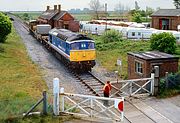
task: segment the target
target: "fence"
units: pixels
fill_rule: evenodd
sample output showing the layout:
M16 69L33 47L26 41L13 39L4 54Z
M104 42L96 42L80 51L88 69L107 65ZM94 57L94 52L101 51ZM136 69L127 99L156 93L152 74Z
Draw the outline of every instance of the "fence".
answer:
M61 104L60 108L60 112L65 113L72 114L77 116L86 117L97 119L101 119L105 120L116 121L118 122L123 121L123 111L124 99L123 97L119 99L113 98L109 98L93 96L76 94L62 93L60 93L60 104ZM108 100L108 105L105 105L105 101L106 103ZM64 104L69 104L67 105L66 105L66 109ZM120 110L117 110L118 109Z
M120 87L118 88L119 87L114 87L115 89L114 88L115 92L110 96L113 97L118 94L118 95L126 97L129 96L133 96L137 94L143 94L154 95L154 74L151 74L151 78L134 79L130 80L125 80L117 82L114 81L110 83L115 84L117 85L118 83Z
M41 100L42 102L46 100L44 97L46 97L45 95L41 97L40 98L38 102L38 98L40 97L32 97L28 96L20 97L11 97L6 99L2 99L1 97L0 104L0 110L1 108L0 115L0 122L17 122L23 118L25 116L27 116L33 114L46 114L47 112L47 108L44 107L47 106L47 103L43 105L43 103L40 104ZM45 94L45 93L46 92L42 93ZM33 110L30 110L31 109Z
M57 85L59 85L59 79L57 78L55 78L53 84L54 85L53 92L54 93L53 110L55 115L59 115L61 113L73 114L73 115L82 117L89 118L92 120L97 119L114 121L118 122L123 121L124 114L123 110L124 104L124 99L123 97L116 99L118 98L109 98L93 96L88 95L72 94L68 93L64 93L64 88L59 89Z

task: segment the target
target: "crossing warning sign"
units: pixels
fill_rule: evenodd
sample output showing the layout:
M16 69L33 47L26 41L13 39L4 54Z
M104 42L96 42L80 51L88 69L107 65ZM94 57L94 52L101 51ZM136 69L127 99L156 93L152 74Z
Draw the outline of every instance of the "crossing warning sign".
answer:
M119 111L123 112L124 104L124 100L118 99L117 98L114 102L114 107L118 109Z

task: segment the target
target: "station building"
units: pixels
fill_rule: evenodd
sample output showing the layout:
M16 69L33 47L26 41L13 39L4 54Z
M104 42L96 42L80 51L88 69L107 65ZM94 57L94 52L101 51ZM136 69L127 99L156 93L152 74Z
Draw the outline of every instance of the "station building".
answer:
M70 30L74 32L78 32L79 30L79 21L76 21L74 17L69 13L66 11L61 10L61 5L54 5L54 9L50 9L50 5L49 7L48 5L46 11L41 14L38 18L38 20L37 20L39 24L50 24L52 28L61 28Z
M152 75L151 74L153 71L154 66L159 66L159 77L164 77L166 72L173 73L179 72L178 71L178 63L179 57L176 57L172 55L161 52L155 51L148 51L150 52L137 53L129 52L128 55L128 79L135 79L144 78L148 78Z

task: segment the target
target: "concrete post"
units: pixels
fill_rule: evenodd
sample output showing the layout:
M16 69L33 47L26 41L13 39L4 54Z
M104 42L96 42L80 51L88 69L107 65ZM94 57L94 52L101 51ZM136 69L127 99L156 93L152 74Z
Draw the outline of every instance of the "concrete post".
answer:
M165 76L166 88L170 87L169 86L168 79L168 71L167 73L166 71Z
M46 91L43 91L43 114L46 115L47 115L47 96Z
M54 78L53 81L53 97L54 95L53 102L53 112L55 116L59 115L59 79L58 78Z
M159 89L159 66L154 66L155 73L154 86L154 95L157 96Z
M154 93L154 81L155 77L154 73L151 73L151 80L152 78L151 83L151 90L150 90L153 97Z

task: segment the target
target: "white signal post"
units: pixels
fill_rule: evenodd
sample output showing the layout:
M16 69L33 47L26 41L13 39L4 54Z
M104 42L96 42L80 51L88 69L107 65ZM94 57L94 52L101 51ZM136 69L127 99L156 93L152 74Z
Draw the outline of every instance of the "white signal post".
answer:
M54 78L53 81L53 98L54 96L53 101L53 112L55 116L58 116L59 114L59 90L60 92L59 85L59 78Z

